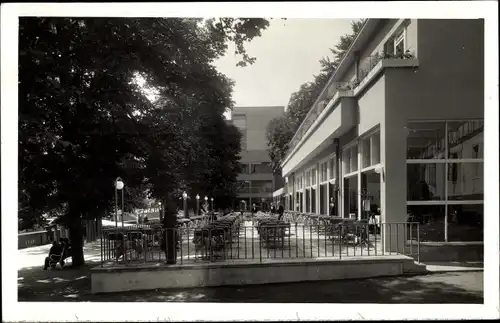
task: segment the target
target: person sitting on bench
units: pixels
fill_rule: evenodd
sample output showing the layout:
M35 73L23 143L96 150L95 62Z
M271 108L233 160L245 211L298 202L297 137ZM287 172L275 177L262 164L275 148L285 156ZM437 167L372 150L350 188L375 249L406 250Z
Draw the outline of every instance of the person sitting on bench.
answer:
M52 246L49 251L49 256L45 258L44 268L42 269L46 270L49 266L54 269L58 262L61 266L61 269L64 265L64 259L67 258L67 251L66 242L61 239L60 238L61 243L54 241Z

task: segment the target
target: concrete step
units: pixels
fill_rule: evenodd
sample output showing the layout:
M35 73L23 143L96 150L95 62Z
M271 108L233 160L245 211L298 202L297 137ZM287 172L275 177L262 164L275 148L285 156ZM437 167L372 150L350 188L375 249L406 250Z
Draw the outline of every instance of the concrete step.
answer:
M423 274L428 272L427 267L424 263L419 263L412 258L408 257L409 258L404 261L403 262L403 273L406 274Z

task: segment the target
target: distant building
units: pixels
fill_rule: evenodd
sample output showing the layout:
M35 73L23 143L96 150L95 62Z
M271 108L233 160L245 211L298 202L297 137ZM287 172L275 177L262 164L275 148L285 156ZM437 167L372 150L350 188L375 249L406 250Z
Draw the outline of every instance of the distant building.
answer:
M379 215L383 223L403 223L407 221L418 221L428 223L421 238L430 241L483 241L483 168L484 144L483 131L484 107L484 19L368 19L357 37L290 142L288 154L281 165L286 184L283 190L274 193L287 201L287 210L362 219L372 212ZM394 249L402 235L391 237L392 233L383 231L387 248Z
M248 211L252 204L256 204L261 209L267 210L272 200L273 191L282 186L281 174L273 174L271 167L271 160L269 156L266 135L266 130L268 123L274 118L284 115L284 106L260 106L258 107L235 107L231 113L231 120L227 121L236 126L243 134L241 145L242 149L241 154L242 173L238 177L237 205L234 205L238 208L243 204Z

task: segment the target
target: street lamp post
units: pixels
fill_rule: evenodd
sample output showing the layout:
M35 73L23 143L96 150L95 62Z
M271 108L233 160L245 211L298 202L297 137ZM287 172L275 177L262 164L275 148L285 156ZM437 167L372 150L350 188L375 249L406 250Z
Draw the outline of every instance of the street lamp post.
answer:
M197 193L196 198L196 214L198 217L199 213L199 203L200 197Z
M208 197L206 196L204 197L206 210L208 212L209 211L208 208Z
M163 215L163 213L162 215L163 211L162 202L160 201L158 202L159 206L159 215L160 223L162 223Z
M182 195L183 199L184 213L184 217L187 218L188 218L187 205L187 200L188 196L186 192L184 191Z
M213 213L214 209L214 198L212 197L210 198L211 202L211 210Z
M122 196L122 229L124 226L123 214L124 212L124 191L123 193L124 184L121 178L117 177L114 184L115 188L115 227L117 230L118 226L118 190L121 190Z

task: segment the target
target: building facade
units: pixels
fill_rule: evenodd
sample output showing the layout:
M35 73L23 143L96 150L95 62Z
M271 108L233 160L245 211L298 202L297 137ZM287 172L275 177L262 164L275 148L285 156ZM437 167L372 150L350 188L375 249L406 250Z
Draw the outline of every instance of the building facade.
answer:
M286 202L287 209L308 213L327 214L360 219L374 213L379 215L383 223L421 222L421 241L483 241L483 166L484 146L483 131L484 109L484 21L460 19L368 19L346 55L311 109L289 145L289 152L282 164L282 174L286 181L283 192L278 192ZM392 248L397 239L385 239L387 248Z
M266 106L264 107L235 107L231 114L231 123L235 125L242 133L241 154L241 164L243 171L238 177L237 208L242 207L249 210L253 203L259 208L265 210L269 209L272 198L273 191L280 185L281 176L272 173L271 162L268 151L268 143L266 137L266 129L268 124L271 120L284 114L284 106Z

